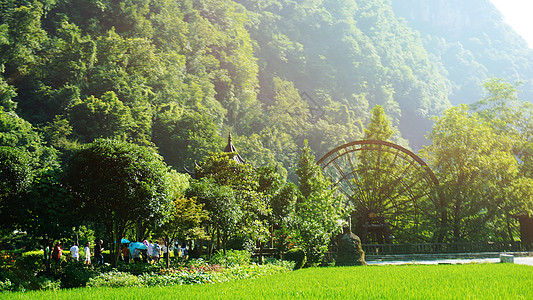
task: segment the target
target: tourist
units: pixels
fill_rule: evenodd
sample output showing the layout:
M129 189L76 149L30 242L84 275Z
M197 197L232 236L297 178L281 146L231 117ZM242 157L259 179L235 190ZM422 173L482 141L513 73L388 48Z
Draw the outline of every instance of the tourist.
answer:
M92 264L91 263L91 259L90 246L90 242L88 241L85 246L84 248L85 256L85 263L88 265Z
M76 241L70 249L71 259L77 261L79 261L79 248Z
M103 241L101 240L97 240L94 249L94 255L96 260L96 264L102 264L104 263L103 252L104 249L102 245L103 245Z
M147 245L147 252L148 262L151 263L152 263L152 257L153 245L151 239L150 241Z
M60 263L59 262L61 258L62 254L61 242L58 241L54 247L52 253L52 258L56 263Z
M184 242L181 247L180 250L180 257L183 257L181 258L186 259L188 254L186 246L186 243Z
M165 242L161 248L162 254L163 252L163 258L166 260L167 259L169 254L169 250L167 246L166 247L166 243Z
M130 253L129 248L125 245L124 244L121 253L122 251L122 258L124 262L129 263L130 261Z
M140 256L141 252L138 248L134 248L133 253L133 258L134 262L138 263L142 261L141 260Z
M152 247L152 251L151 258L154 263L158 263L159 261L159 257L161 248L160 247L157 242L155 242Z

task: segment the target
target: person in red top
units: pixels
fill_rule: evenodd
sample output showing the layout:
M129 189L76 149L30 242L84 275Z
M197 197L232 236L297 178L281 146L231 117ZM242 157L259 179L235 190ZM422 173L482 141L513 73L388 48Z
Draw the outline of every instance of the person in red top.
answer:
M60 263L59 262L61 258L62 252L61 242L57 242L53 249L52 254L52 258L56 263Z

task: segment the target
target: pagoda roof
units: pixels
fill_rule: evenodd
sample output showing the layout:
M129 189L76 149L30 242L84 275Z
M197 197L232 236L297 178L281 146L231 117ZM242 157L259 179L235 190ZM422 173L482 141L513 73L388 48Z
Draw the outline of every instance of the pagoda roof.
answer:
M224 151L226 153L234 153L233 160L240 164L244 164L245 162L243 158L239 155L235 147L232 143L232 141L231 132L228 136L228 143L225 148Z

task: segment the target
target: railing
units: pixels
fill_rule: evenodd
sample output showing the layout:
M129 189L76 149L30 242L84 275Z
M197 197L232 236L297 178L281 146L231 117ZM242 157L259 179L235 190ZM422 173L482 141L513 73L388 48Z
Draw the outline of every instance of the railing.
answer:
M512 252L523 251L525 250L520 242L467 242L463 243L430 243L408 244L363 244L362 247L367 256L377 255L400 254L434 254L457 253L471 253L494 252ZM274 248L264 248L262 253L263 257L278 257L279 255L278 249ZM337 248L336 246L330 246L326 256L330 260L336 256ZM254 251L253 256L260 256L259 250L257 247Z
M491 252L503 252L520 251L524 250L520 242L472 242L470 243L435 243L413 244L363 244L362 246L366 255L406 254L426 254L449 253L468 253Z

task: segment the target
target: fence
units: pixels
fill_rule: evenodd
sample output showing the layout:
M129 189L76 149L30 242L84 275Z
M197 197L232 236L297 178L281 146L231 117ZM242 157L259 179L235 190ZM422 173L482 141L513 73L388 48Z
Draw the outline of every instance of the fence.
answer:
M520 242L466 242L464 243L430 243L408 244L363 244L362 247L366 255L410 254L434 254L457 253L470 253L493 252L514 252L527 250L522 245ZM267 257L272 256L279 257L279 251L275 248L263 248L263 257ZM331 260L335 257L337 250L337 246L330 246L329 250L326 254L326 257ZM260 256L259 249L256 248L253 255L257 257Z
M413 244L366 244L362 245L366 255L402 254L426 254L449 253L468 253L491 252L507 252L520 251L524 250L520 242L471 242L469 243L435 243Z

